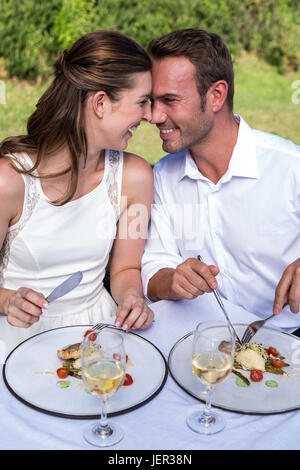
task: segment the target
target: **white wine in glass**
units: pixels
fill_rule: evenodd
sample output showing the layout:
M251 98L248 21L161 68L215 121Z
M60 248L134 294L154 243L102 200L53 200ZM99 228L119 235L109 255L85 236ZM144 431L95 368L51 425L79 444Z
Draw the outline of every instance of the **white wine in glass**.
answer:
M195 431L204 434L212 434L220 431L225 427L225 422L221 415L211 411L212 390L214 386L224 381L229 375L232 369L234 357L235 345L235 338L234 333L229 325L215 322L203 322L198 325L194 333L192 351L192 371L197 379L206 385L206 394L207 398L205 407L202 412L196 411L189 415L187 419L188 426Z
M110 396L117 392L124 382L125 376L126 355L125 352L123 335L105 328L98 334L94 332L86 336L83 342L82 353L82 378L88 391L93 395L99 396L101 400L102 406L100 421L95 425L86 429L84 433L85 439L92 444L101 447L105 447L113 445L120 441L124 435L123 431L118 425L108 423L107 416L106 403Z

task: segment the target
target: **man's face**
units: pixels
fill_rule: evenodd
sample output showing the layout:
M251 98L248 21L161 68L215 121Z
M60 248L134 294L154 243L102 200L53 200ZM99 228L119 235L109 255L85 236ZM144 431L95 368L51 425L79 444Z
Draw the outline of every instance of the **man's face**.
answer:
M209 113L207 109L201 112L201 100L196 83L196 71L194 66L189 60L184 57L169 57L153 63L152 74L153 83L152 96L153 102L152 117L151 123L156 124L160 132L160 136L163 141L163 149L169 153L176 153L184 148L188 148L192 150L204 141L208 136L213 125L213 113Z

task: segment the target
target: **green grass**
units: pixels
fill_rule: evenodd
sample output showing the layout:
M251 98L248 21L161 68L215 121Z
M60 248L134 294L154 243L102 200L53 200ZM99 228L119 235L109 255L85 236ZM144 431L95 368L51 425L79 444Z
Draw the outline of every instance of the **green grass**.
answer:
M243 116L252 127L276 134L288 139L292 140L299 145L300 141L299 125L300 119L300 105L293 104L292 100L292 96L295 91L292 87L293 82L300 79L300 71L286 75L278 74L274 68L250 55L241 57L235 67L235 78L236 82L235 99L235 111Z
M292 83L296 80L300 80L300 72L286 75L281 75L277 73L276 69L252 56L244 54L240 57L235 65L235 102L234 111L242 115L252 127L274 133L300 144L299 124L300 120L300 105L292 104L292 94L296 91L292 87ZM45 89L45 85L34 85L24 81L8 80L0 76L6 85L6 104L0 104L0 140L11 135L18 135L24 133L26 129L26 119L34 109L39 97ZM153 164L161 158L164 154L156 127L144 122L129 143L128 150L144 157L148 162Z

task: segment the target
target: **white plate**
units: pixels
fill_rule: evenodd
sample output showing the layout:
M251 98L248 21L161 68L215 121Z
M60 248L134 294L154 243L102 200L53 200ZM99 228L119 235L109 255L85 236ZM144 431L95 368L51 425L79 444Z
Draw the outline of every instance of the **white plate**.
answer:
M258 383L251 382L251 386L244 388L237 386L235 382L238 377L234 374L230 374L229 378L222 383L214 387L212 397L212 405L224 409L237 412L251 414L270 414L286 412L300 408L300 338L272 328L262 327L251 342L261 343L265 347L273 346L285 357L290 366L284 369L289 374L288 378L265 372L263 381ZM175 344L170 352L168 362L170 374L178 385L189 394L201 401L205 401L205 386L193 375L191 365L193 332L182 338ZM235 326L237 334L241 337L247 325L239 324ZM266 380L275 380L278 384L278 388L270 388L265 385ZM241 370L243 374L249 378L249 373Z
M62 389L56 384L60 380L56 374L57 368L62 367L62 361L57 356L57 350L74 343L81 342L84 333L90 326L80 326L58 328L44 332L28 339L19 345L10 353L3 368L3 375L6 386L14 396L27 405L42 412L62 417L91 419L99 418L100 410L100 399L87 393L82 380L69 376L66 380L71 380L71 385L67 389ZM165 382L167 375L167 365L162 353L150 342L137 334L124 332L125 344L125 349L133 365L127 366L127 371L133 378L133 384L127 387L123 386L117 393L108 400L107 405L108 415L112 416L130 411L145 404L160 392Z

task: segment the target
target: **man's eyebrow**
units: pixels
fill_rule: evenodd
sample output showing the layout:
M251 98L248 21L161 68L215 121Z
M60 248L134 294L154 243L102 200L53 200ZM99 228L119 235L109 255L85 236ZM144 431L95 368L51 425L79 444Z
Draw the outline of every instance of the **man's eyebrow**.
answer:
M179 95L174 93L164 93L166 94L159 95L155 97L155 99L159 99L172 98L179 98ZM154 98L153 95L151 96L152 100Z

